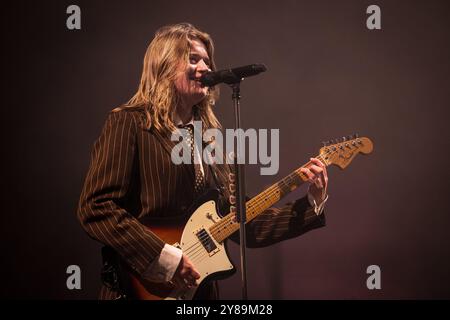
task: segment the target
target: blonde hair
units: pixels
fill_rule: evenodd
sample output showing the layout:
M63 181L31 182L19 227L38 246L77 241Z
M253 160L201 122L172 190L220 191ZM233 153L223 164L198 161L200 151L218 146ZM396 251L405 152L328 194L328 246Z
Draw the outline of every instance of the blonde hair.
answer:
M160 132L164 129L175 130L174 117L176 108L180 101L180 97L175 87L175 82L179 63L189 59L191 40L199 40L205 45L210 61L210 69L216 70L214 59L214 48L212 38L206 33L201 31L189 23L181 23L165 26L156 31L154 38L149 45L144 58L142 74L138 90L127 103L113 110L114 112L129 108L143 107L146 117L145 128L149 130L153 127ZM206 97L194 107L195 116L203 121L203 128L221 128L220 124L213 112L212 108L219 94L218 89L213 87L208 92Z

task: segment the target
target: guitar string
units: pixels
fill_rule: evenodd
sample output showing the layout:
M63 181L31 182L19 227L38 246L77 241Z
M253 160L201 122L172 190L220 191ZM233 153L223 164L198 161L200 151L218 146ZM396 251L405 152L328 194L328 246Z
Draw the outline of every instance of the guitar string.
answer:
M274 194L279 192L279 189L290 187L291 182L296 180L299 176L304 178L304 174L298 173L299 168L282 180L274 185L264 192L264 197L258 196L249 201L253 201L248 206L249 211L251 211L257 207L260 211L262 207L267 206L262 202L266 202L266 199ZM185 250L186 254L192 255L199 248L203 247L202 244L195 240L193 244ZM222 228L215 225L209 229L211 233L223 232L222 231L217 229L225 229L230 226L226 226ZM223 224L223 220L229 220L236 216L227 214L229 215L225 216L230 218L222 220L219 224ZM203 238L199 237L199 241L204 240L210 235L205 234ZM309 162L301 167L302 168L311 164L310 160ZM322 156L319 154L318 158ZM229 221L225 222L229 224Z
M253 201L252 203L249 203L248 208L251 212L256 206L258 210L265 205L261 202L264 201L265 203L265 199L270 196L271 192L273 195L274 191L270 191L274 186L266 190L266 194L264 200L260 200L255 197L248 202ZM199 243L201 248L203 245L196 240L195 240L189 244L188 248L184 249L187 254L191 254L198 249ZM289 185L289 183L295 178L288 176L281 181L275 186L284 184L284 187ZM228 214L221 222L217 222L223 224L223 220L231 220L227 217L233 218L236 216ZM199 237L198 238L200 241L205 240L210 236L206 234ZM216 232L220 226L215 227L217 228L209 228L210 233ZM287 183L284 181L288 181ZM227 228L228 226L224 227Z
M280 187L283 188L289 187L291 182L297 179L299 175L304 176L302 173L298 174L299 168L292 173L285 178L268 189L264 193L264 197L258 196L249 201L250 202L248 206L249 211L253 211L255 208L261 210L265 206L266 199L275 193L279 191ZM202 243L194 240L192 244L185 250L186 254L195 256L196 251L198 254L198 249L203 247ZM220 226L213 227L209 229L211 233L216 233L224 230L218 230ZM226 217L230 217L228 219L224 218L219 224L225 220L230 220L236 216L228 214ZM200 241L204 240L210 235L206 234L204 236L198 237ZM300 168L302 168L310 164L311 162L307 163ZM228 228L230 226L226 226L222 229ZM229 224L229 221L225 222Z
M250 209L252 204L254 206L256 205L259 209L264 206L264 202L271 196L276 193L281 189L285 187L291 187L291 182L299 177L305 177L305 175L298 172L301 168L308 166L312 162L309 162L304 165L296 170L285 178L268 188L264 193L264 195L261 194L250 200L249 202L252 202L249 207ZM221 222L217 223L210 228L211 233L216 232L220 232L228 226L221 227L223 226L219 225L226 220L230 220L225 218L229 216L228 214ZM330 156L338 151L337 148L333 151L330 147L325 154ZM327 161L323 159L323 153L316 158L321 158L322 162L323 162L327 165ZM235 215L233 215L229 218L234 218ZM284 192L288 192L291 190L287 190ZM304 181L308 181L305 178ZM270 190L274 188L276 190Z
M260 211L265 205L264 203L268 197L280 192L280 189L291 186L291 182L298 178L298 176L305 177L304 173L297 173L300 169L309 165L311 161L297 169L279 182L272 186L264 192L264 197L261 197L262 195L257 196L249 201L248 209L251 211L257 207ZM198 250L204 248L203 244L196 239L188 245L191 246L184 252L190 257L200 263L203 259L198 260L199 257L209 256L208 251ZM220 233L226 230L229 226L225 225L231 223L230 227L235 224L235 222L230 222L236 215L230 213L220 221L215 224L209 229L210 233ZM326 154L330 156L338 151L338 148L333 149L328 147ZM328 166L327 162L323 158L323 154L316 157L319 158ZM199 241L203 240L210 236L206 233L203 239L199 237ZM204 252L203 255L198 256L198 252ZM227 237L236 231L235 229L232 233L226 236ZM289 190L284 191L289 193ZM307 182L307 179L303 180Z
M256 208L260 210L266 205L262 202L265 202L267 198L279 192L279 190L285 187L289 187L291 182L299 177L306 176L303 174L297 172L302 168L307 166L312 163L310 161L298 169L297 169L292 173L285 178L280 181L272 186L264 192L264 197L258 196L249 201L248 209L251 211ZM185 251L186 255L190 256L194 256L198 253L198 249L204 248L203 243L202 245L201 240L204 240L209 237L209 234L205 234L204 236L198 238L200 241L196 240L192 241L189 246ZM226 219L226 224L230 224L231 219L235 218L235 215L229 214L219 222L214 225L209 229L210 233L220 233L230 227L226 225L221 228ZM327 154L331 155L333 152L330 148ZM321 158L322 162L327 162L322 159L322 154L316 157ZM231 226L235 224L235 222L231 222ZM204 252L208 254L206 250ZM233 233L236 231L234 229Z
M265 201L280 190L287 187L289 190L285 190L288 192L290 190L292 182L298 179L299 176L304 178L305 174L297 172L302 168L307 166L312 162L309 162L297 169L279 182L276 183L267 189L267 190L250 200L249 209L252 209L252 205L254 208L256 205L258 210L265 206ZM214 225L210 229L211 233L218 231L222 227ZM317 158L321 157L320 154ZM307 180L306 178L303 182Z
M266 190L265 195L262 200L253 198L254 202L255 203L249 204L249 212L257 207L258 210L262 211L261 208L267 209L265 208L269 207L262 203L265 199L278 192L280 189L285 188L290 186L290 183L298 178L297 174L291 176L291 174L278 183ZM200 263L206 259L209 255L207 251L200 250L193 254L189 256L189 257L194 265ZM229 220L235 217L235 215L228 215L225 217L230 217ZM220 232L227 229L230 226L225 226ZM217 232L217 228L213 231L210 233ZM275 186L277 190L273 190L269 191L270 189L274 189ZM232 222L231 226L237 222ZM301 176L305 176L302 173ZM307 166L308 164L301 167ZM297 169L295 172L299 171Z
M275 190L276 193L277 192L284 187L288 187L290 186L290 182L299 175L304 177L304 174L298 172L300 169L310 164L312 162L308 162L308 163L304 165L300 168L294 171L297 174L293 174L293 173L289 175L278 183L277 183L264 192L267 193L266 197L263 198L265 199L274 194L274 191L274 190L268 191L273 188L278 189L278 190ZM250 208L255 205L260 209L261 199L257 199L253 198L255 199L254 204L253 203L249 205L249 209ZM216 224L223 224L225 220L229 220L235 217L235 215L232 215L228 214L223 220ZM204 260L205 256L208 256L207 252L206 254L201 255L199 260L199 257L195 257L196 264L197 263L201 262ZM326 153L330 156L335 153L339 151L336 147L333 151L332 148L329 148ZM219 225L215 228L213 228L217 225L214 225L209 229L211 233L215 232L217 233L217 229L221 227ZM322 155L320 155L316 158L319 158L328 166L327 162L323 159ZM226 226L221 229L225 229L229 227L228 226ZM281 188L276 188L274 187L279 187L277 186L281 186ZM218 232L222 232L224 230L219 230ZM234 230L231 234L235 232L237 230ZM289 189L285 191L289 192ZM230 234L226 236L227 238ZM284 184L284 186L280 185ZM306 180L303 181L307 181L307 178ZM351 145L350 148L352 148ZM264 207L264 205L261 206ZM250 200L251 201L254 199ZM202 252L204 251L199 251Z

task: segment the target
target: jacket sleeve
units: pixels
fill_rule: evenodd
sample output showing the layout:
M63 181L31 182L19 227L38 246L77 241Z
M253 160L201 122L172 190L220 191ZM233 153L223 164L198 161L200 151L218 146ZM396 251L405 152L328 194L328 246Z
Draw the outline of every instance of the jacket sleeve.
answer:
M136 165L136 138L138 127L138 117L135 113L126 111L110 112L100 136L94 144L90 165L80 198L77 213L78 218L82 226L89 236L114 249L130 267L139 274L143 274L152 262L160 253L164 246L164 242L139 222L136 217L126 209L124 205L131 189L133 170L137 170Z
M306 196L292 203L289 203L280 208L274 207L267 209L246 226L247 238L247 246L251 248L263 247L285 240L299 236L311 230L325 226L325 216L323 211L319 216L314 212L314 208L310 204Z

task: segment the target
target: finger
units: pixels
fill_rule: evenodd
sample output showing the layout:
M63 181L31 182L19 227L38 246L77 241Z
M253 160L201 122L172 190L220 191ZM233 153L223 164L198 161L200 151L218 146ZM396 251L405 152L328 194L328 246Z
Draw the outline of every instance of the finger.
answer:
M300 171L305 175L306 175L307 178L309 182L313 183L314 181L314 179L315 175L307 168L302 168Z
M181 277L182 278L186 278L189 274L190 272L188 268L185 267L181 269L179 273Z
M315 165L311 165L309 168L311 172L312 171L313 172L315 176L319 177L320 175L321 177L324 170L320 167Z
M197 272L191 267L185 267L180 273L181 278L182 278L191 282L194 281L200 277L200 274Z
M172 281L173 283L176 287L181 289L186 288L192 288L192 286L196 285L195 283L195 279L194 281L190 280L186 277L176 276L178 277L174 277Z
M195 285L195 279L193 279L193 278L189 276L188 278L184 279L185 283L185 285L189 288Z
M313 164L322 168L325 168L325 166L323 162L316 158L310 158L310 160Z
M311 161L323 169L322 173L324 178L325 185L324 183L325 187L328 182L328 179L327 168L325 164L316 158L311 158Z
M311 170L315 175L315 180L316 182L319 181L321 186L325 185L325 178L323 173L323 169L322 169L318 167L313 167L315 168L311 168ZM320 185L315 184L318 186Z
M185 287L186 283L185 283L184 279L183 279L179 277L174 277L172 281L176 287L180 288Z
M314 180L314 173L310 172L312 171L307 168L305 168L304 167L303 172L306 176L308 179L308 181L313 182Z
M185 257L186 272L191 276L195 278L196 279L200 278L200 274L199 273L196 269L193 264L188 257Z
M197 286L198 284L196 280L197 279L192 276L190 276L188 281L189 283L189 285L193 286Z
M316 179L314 182L314 183L318 189L322 189L323 188L323 184L321 180L320 179Z
M197 270L193 268L191 271L191 274L194 279L199 279L200 277L200 275Z

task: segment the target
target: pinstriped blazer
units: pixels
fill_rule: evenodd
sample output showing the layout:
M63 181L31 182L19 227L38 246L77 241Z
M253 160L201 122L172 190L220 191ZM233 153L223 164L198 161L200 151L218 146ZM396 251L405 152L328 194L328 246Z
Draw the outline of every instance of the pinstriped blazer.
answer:
M193 165L184 164L176 165L171 161L171 151L175 143L170 140L170 134L143 128L144 114L142 109L134 108L110 113L99 137L94 144L90 164L81 194L77 212L78 219L89 236L114 249L125 263L141 276L160 253L165 244L158 236L151 231L151 222L155 219L169 220L185 215L185 210L194 202L194 170ZM295 237L307 231L325 225L324 215L317 216L305 196L295 202L279 208L270 208L247 224L247 246L252 247L263 247L287 239ZM211 167L223 183L227 185L229 166L217 164ZM101 298L113 298L118 294L104 287L101 291ZM223 208L227 209L228 187L223 188ZM207 182L212 186L210 170L205 170Z

